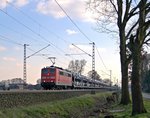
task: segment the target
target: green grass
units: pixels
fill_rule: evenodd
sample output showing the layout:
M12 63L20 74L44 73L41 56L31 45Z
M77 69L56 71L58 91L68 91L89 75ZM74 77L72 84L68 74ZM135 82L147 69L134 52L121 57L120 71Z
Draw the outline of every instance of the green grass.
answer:
M90 112L92 111L92 109L97 103L98 102L105 100L106 93L105 94L99 93L100 94L92 95L86 95L78 97L76 97L64 100L52 102L51 103L47 103L35 105L34 106L22 107L11 109L1 110L0 113L0 118L69 118L73 117L76 118L78 117L82 118Z
M139 114L140 115L131 116L132 108L132 104L126 105L125 106L121 105L114 105L112 109L110 109L110 111L113 110L124 110L121 112L117 112L112 114L116 117L114 118L150 118L150 100L144 100L144 105L147 111L147 113Z
M109 95L111 93L97 93L99 94L92 95L90 94L72 98L63 100L55 101L47 103L39 104L26 107L21 107L10 109L0 110L0 118L72 118L87 118L87 116L90 116L90 113L92 113L94 108L96 108L95 106L99 104L103 104L106 103L105 97ZM134 116L131 116L132 109L132 105L131 104L123 106L124 105L119 105L116 103L111 106L112 105L108 105L109 109L107 109L107 111L120 110L124 110L122 111L113 113L114 117L117 118L150 118L150 100L144 100L144 104L147 111L147 113L142 114ZM105 116L105 112L104 114L100 113L99 116L99 118L103 118ZM94 116L93 116L89 117L88 118L95 118Z

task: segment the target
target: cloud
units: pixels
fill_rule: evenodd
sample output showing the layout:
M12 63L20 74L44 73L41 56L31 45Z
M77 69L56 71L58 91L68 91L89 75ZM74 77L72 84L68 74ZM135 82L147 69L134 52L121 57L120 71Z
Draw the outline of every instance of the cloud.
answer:
M12 0L1 0L0 3L0 8L2 8L2 9L6 7L7 5L7 1L10 2L12 2Z
M86 10L87 7L86 2L88 0L57 0L60 5L66 12L70 17L77 20L81 20L85 22L94 22L93 16L94 18L95 14L91 13L91 11L90 10ZM51 16L57 19L66 17L66 16L59 6L56 4L55 0L50 0L46 1L39 1L37 5L37 11L42 14Z
M0 51L5 51L7 49L5 47L1 46L0 47Z
M3 9L10 3L13 4L18 7L21 7L29 3L29 0L0 0L0 8Z
M51 15L56 18L61 18L65 17L65 14L63 12L55 2L54 0L50 0L48 1L40 1L37 5L37 10L38 12L43 14L46 15ZM64 0L64 4L66 4L67 6L68 2L66 2L67 1L69 0L67 0L65 1Z
M67 29L66 31L68 35L71 35L79 33L75 31L70 29Z
M15 0L15 3L14 4L19 7L21 7L29 3L29 1L27 0Z
M5 61L9 61L12 62L16 61L16 58L10 57L3 57L4 62Z

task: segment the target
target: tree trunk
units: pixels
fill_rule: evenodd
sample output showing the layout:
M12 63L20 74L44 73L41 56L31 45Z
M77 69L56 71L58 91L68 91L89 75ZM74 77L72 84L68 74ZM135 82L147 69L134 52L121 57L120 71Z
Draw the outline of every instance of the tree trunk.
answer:
M126 105L130 103L131 102L130 99L129 95L128 82L128 65L126 51L126 40L123 28L121 26L119 30L120 30L120 54L121 68L122 82L122 89L121 100L120 104Z
M140 67L141 61L141 51L139 45L140 44L135 43L132 51L133 60L132 73L131 81L132 97L132 115L134 115L142 113L146 113L146 109L144 107L142 94L141 85L140 79L141 75L141 67L140 69L141 65Z
M139 4L139 24L138 28L136 32L136 38L133 40L132 41L133 43L131 52L132 52L133 61L132 74L132 115L140 114L142 113L146 113L146 109L144 107L142 94L141 87L140 76L141 78L141 49L145 38L146 32L145 24L146 18L146 12L145 8L147 0L141 0Z
M125 53L122 49L122 51L120 51L121 61L121 65L122 79L122 89L121 100L120 104L126 105L130 103L131 102L130 99L129 95L128 82L128 64L126 62L126 51Z

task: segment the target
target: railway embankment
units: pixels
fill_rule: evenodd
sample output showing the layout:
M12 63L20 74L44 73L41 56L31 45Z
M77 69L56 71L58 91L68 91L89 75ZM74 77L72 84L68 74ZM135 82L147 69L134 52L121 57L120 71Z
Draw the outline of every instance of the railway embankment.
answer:
M110 93L106 93L102 92L103 93L93 94L88 94L76 97L74 97L67 99L63 99L51 102L50 102L39 104L28 106L21 107L10 109L6 109L0 110L0 118L2 117L3 118L72 118L87 118L91 117L93 118L101 116L108 115L107 108L110 107L110 104L107 104L107 102L106 97L110 95Z
M14 108L22 106L27 106L39 104L43 103L52 102L60 100L62 100L74 97L79 96L86 94L90 94L91 92L91 90L77 90L71 91L72 90L68 91L14 91L4 92L0 92L0 109L3 109ZM101 91L96 91L99 92Z

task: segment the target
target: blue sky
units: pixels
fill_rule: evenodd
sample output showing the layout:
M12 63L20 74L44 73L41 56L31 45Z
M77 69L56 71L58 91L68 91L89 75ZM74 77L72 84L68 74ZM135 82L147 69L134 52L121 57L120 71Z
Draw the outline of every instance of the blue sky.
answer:
M97 48L101 57L102 57L104 64L102 62L96 50L96 71L101 75L102 79L109 78L105 73L109 73L109 70L112 70L112 79L116 82L115 78L120 80L120 73L119 50L117 40L110 35L103 33L99 33L94 30L96 27L96 22L92 19L96 16L90 12L86 10L87 6L85 5L86 0L57 0L58 2L70 17L82 31L91 40L89 41L68 18L59 7L54 0L6 0L0 0L0 20L1 18L0 27L0 69L1 73L0 76L0 80L5 80L14 78L23 77L23 48L22 44L29 44L26 52L28 56L41 49L49 44L52 45L47 48L39 53L27 59L27 83L36 83L36 81L40 76L40 72L43 67L51 65L51 61L46 58L48 57L40 56L38 54L46 54L50 57L56 57L56 66L67 68L68 65L71 60L79 59L86 59L87 63L84 74L90 71L92 62L90 57L86 55L79 55L65 56L65 54L78 54L82 52L70 44L74 43L76 45L87 52L91 54L92 52L92 45L90 45L91 41L95 42ZM105 65L107 68L106 70Z

